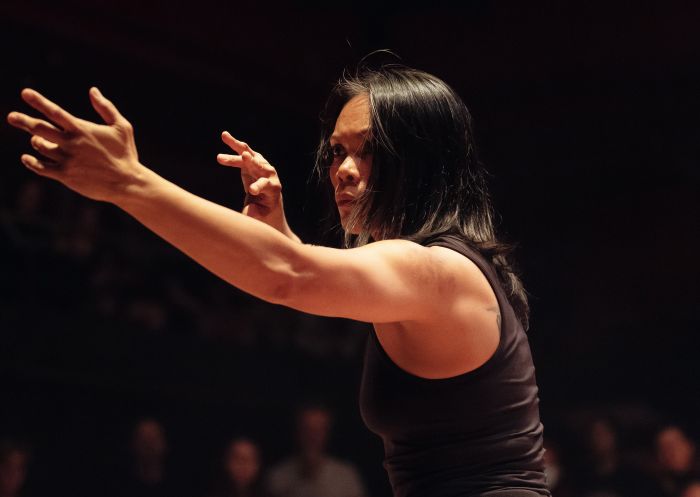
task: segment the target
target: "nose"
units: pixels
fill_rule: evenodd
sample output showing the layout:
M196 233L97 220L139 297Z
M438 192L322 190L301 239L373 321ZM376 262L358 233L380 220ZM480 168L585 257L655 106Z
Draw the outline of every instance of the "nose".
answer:
M336 171L336 177L339 182L346 183L357 183L359 180L359 170L357 165L356 160L352 155L347 155Z

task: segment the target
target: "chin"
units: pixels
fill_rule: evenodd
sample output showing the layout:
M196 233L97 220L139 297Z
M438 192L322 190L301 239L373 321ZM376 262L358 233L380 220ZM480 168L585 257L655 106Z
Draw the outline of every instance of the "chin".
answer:
M347 222L343 219L341 219L341 225L344 232L353 235L359 235L361 231L357 228L356 228L352 230L348 230Z

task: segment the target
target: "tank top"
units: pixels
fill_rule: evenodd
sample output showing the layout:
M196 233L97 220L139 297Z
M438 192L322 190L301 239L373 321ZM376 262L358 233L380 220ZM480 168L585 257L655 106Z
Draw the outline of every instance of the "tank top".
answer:
M550 496L545 483L542 441L543 427L540 421L538 392L528 339L491 264L477 251L460 238L452 235L442 235L425 244L447 247L471 259L484 274L495 293L501 313L500 339L496 351L483 365L467 373L443 379L426 379L407 372L395 364L383 349L373 329L369 335L366 345L360 392L360 413L367 427L383 439L385 454L384 462L395 497L458 497L501 494L498 490L504 489L521 494Z

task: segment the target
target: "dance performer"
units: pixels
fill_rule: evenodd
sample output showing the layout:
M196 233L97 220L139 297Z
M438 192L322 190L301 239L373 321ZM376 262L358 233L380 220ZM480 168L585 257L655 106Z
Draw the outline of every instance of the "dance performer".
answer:
M528 309L525 291L507 260L507 248L495 235L485 173L476 157L468 110L450 86L426 73L394 64L341 79L328 99L316 168L326 174L332 185L347 247L340 249L302 244L285 220L280 182L274 168L249 145L224 132L222 138L237 154L217 156L220 163L240 168L248 200L242 214L189 193L139 163L132 126L95 87L89 91L90 102L106 124L96 124L76 117L31 89L22 90L22 98L48 121L12 111L9 123L32 134L31 144L42 157L21 155L25 166L90 198L113 203L225 281L261 299L317 315L349 318L374 324L367 343L360 396L360 410L366 425L384 439L385 465L396 497L507 496L549 496L543 472L542 426L540 422L534 368L527 339Z

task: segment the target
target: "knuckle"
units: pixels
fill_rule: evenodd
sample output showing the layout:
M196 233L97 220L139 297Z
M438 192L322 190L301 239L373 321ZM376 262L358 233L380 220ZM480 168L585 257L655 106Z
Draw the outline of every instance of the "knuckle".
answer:
M134 129L133 124L124 118L121 118L121 125L124 130L130 133L133 133Z

